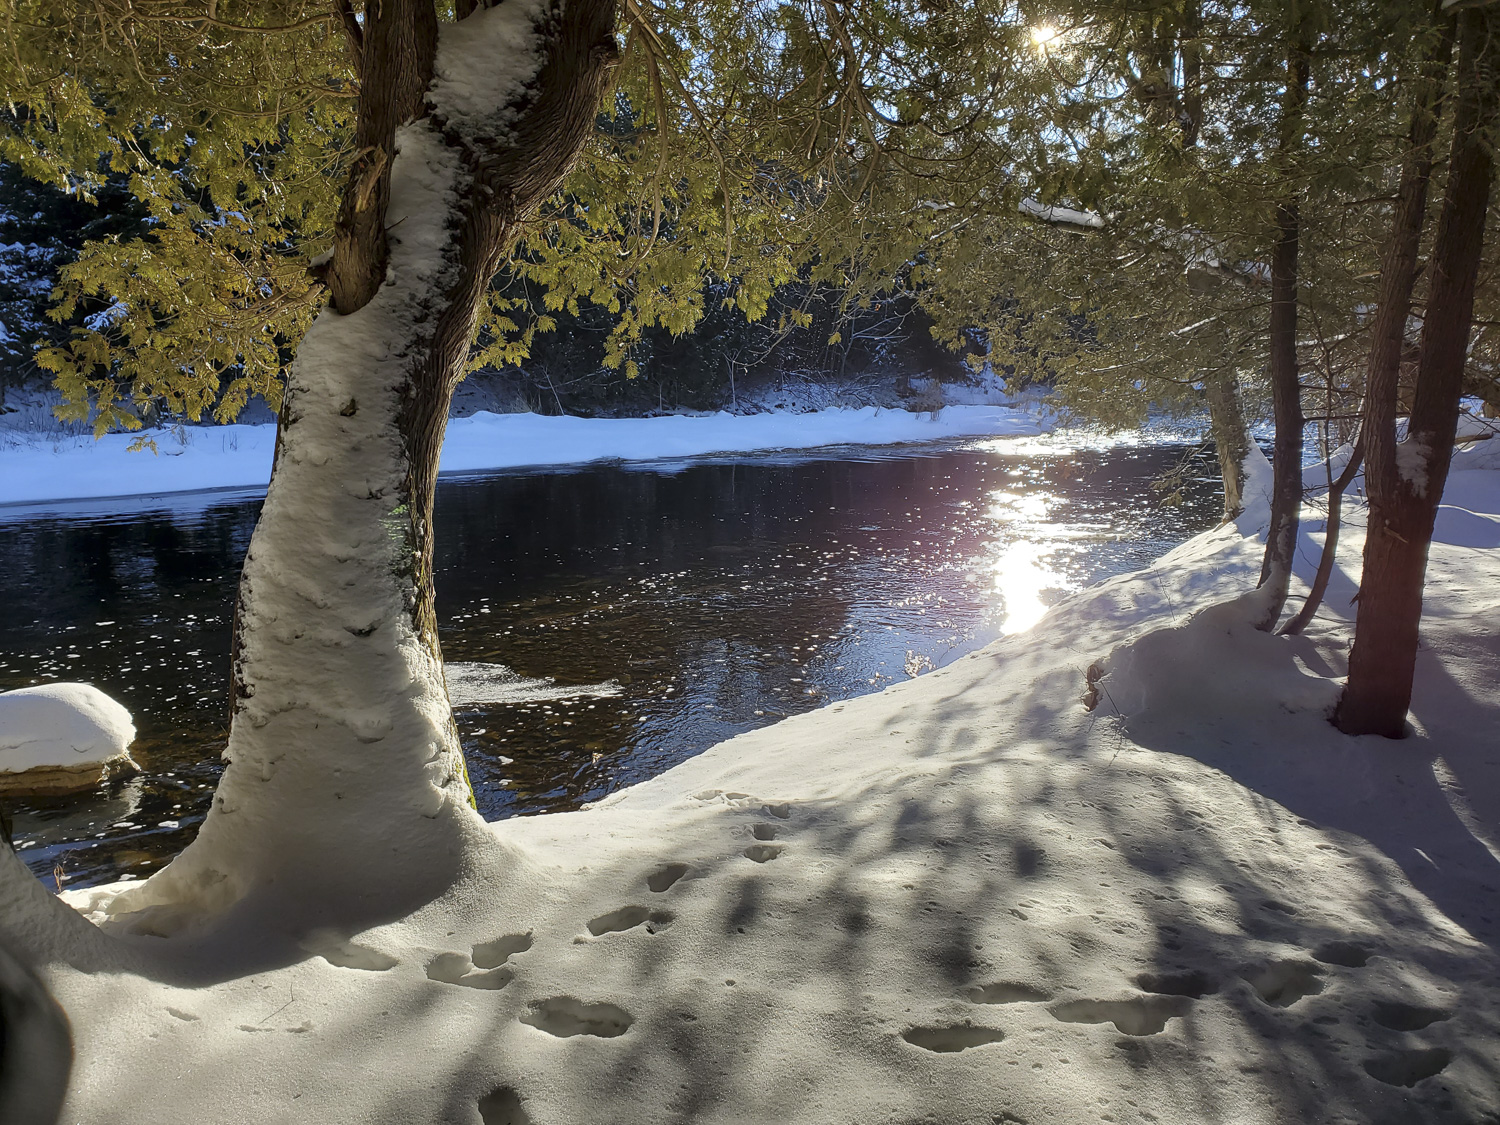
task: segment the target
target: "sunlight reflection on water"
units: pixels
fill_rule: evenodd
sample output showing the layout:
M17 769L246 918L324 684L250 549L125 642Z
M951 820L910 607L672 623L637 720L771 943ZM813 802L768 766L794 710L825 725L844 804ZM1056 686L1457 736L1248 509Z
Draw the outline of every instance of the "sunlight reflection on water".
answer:
M1081 582L1066 575L1045 561L1068 549L1063 544L1077 533L1065 524L1048 524L1049 515L1060 499L1052 492L1034 488L1022 494L1003 489L992 492L987 517L996 523L998 530L1012 538L991 544L992 587L999 598L1004 615L998 628L1005 635L1029 630L1043 617L1049 605L1063 594L1079 588Z
M440 632L463 743L481 812L488 818L570 809L656 774L735 734L936 669L1004 634L1031 629L1063 596L1099 578L1140 565L1217 519L1218 493L1203 464L1191 472L1181 508L1152 485L1193 450L1074 436L699 462L667 472L606 466L450 480L438 485L436 574ZM12 520L0 540L0 599L16 610L0 619L0 690L63 677L94 682L133 710L144 776L126 788L84 798L21 803L14 811L22 856L42 876L61 863L72 886L151 872L180 850L202 821L221 765L235 575L252 530L259 498L228 496L144 510L137 504L93 518L59 512Z

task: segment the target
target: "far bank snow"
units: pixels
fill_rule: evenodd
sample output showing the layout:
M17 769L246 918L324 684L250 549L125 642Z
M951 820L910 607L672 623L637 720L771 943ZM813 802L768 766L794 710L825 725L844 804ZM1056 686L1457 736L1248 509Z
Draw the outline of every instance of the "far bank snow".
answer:
M1034 435L1046 428L1037 415L1003 406L950 406L934 415L876 408L824 410L806 414L676 416L630 419L604 419L483 412L450 420L441 462L444 474L604 461L644 461L841 445L889 445L969 437ZM88 436L21 444L0 450L0 504L139 495L264 486L269 479L275 444L275 425L232 425L216 427L181 427L130 434L110 434L96 441ZM128 451L141 437L155 442L155 450Z

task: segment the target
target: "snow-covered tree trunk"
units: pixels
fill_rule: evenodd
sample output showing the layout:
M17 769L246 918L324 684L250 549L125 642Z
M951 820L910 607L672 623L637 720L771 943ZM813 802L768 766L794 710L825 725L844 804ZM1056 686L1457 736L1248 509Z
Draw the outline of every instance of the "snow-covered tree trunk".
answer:
M1492 9L1465 11L1460 18L1457 99L1447 185L1431 260L1431 279L1422 333L1415 399L1405 442L1394 445L1394 420L1369 433L1371 457L1377 456L1376 441L1381 438L1380 464L1366 467L1370 512L1349 677L1334 720L1344 733L1403 737L1412 690L1428 550L1452 455L1473 316L1473 306L1493 171L1492 144L1499 100L1493 43L1500 24ZM1399 209L1387 268L1401 269L1407 252L1415 256L1415 234L1399 225L1419 220ZM1376 348L1390 348L1377 323ZM1399 277L1385 277L1382 286L1396 286ZM1393 388L1381 387L1383 397L1394 400Z
M1205 374L1204 380L1205 396L1209 408L1211 431L1215 443L1224 489L1224 521L1233 521L1244 511L1244 463L1250 440L1237 378L1231 368L1225 366Z
M460 379L484 293L526 214L555 188L588 134L617 54L613 0L512 0L439 26L430 0L384 0L350 31L361 59L360 148L343 201L333 254L325 273L331 300L302 342L288 379L275 470L243 571L236 628L233 713L224 775L198 839L162 872L115 902L114 913L156 906L212 913L257 892L384 905L420 897L447 883L481 835L445 686L434 611L432 507L438 464L452 391Z

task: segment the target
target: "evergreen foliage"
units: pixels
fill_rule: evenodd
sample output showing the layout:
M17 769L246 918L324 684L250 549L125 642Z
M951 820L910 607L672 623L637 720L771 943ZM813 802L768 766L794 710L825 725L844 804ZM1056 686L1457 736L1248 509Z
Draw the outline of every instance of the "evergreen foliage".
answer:
M926 347L928 331L1023 380L1055 382L1065 404L1092 421L1131 426L1151 407L1197 411L1205 378L1231 377L1261 401L1267 352L1267 263L1278 198L1294 189L1301 199L1300 355L1311 412L1350 432L1401 136L1401 97L1435 25L1425 5L1382 0L1152 1L1142 4L872 2L769 3L630 3L616 92L563 192L544 206L491 295L470 368L529 364L533 394L585 410L662 398L670 380L681 403L718 405L757 363L834 373L917 352L925 369L955 371ZM146 221L27 255L35 274L6 300L13 353L40 344L35 360L55 375L73 417L94 416L97 429L134 426L153 403L190 416L232 417L252 393L277 402L279 379L324 292L307 267L329 247L359 86L338 11L307 0L54 4L33 0L8 5L14 49L0 70L14 113L0 137L11 183L23 172L82 202L143 214ZM1277 140L1288 43L1307 40L1311 90L1295 152ZM1489 269L1480 280L1476 361L1494 360L1497 293ZM904 311L900 346L858 347L894 303ZM1097 213L1097 228L1039 218L1023 199ZM52 327L36 316L48 271L57 271ZM1491 364L1475 362L1470 390L1495 396Z

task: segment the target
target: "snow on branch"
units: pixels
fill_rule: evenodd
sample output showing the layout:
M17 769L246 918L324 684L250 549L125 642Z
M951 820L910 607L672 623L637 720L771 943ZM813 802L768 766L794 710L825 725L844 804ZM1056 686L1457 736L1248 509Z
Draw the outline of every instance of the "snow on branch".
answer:
M1032 197L1025 197L1018 203L1018 210L1022 213L1044 222L1090 229L1103 229L1105 225L1103 217L1096 212L1080 210L1056 205L1047 205Z

